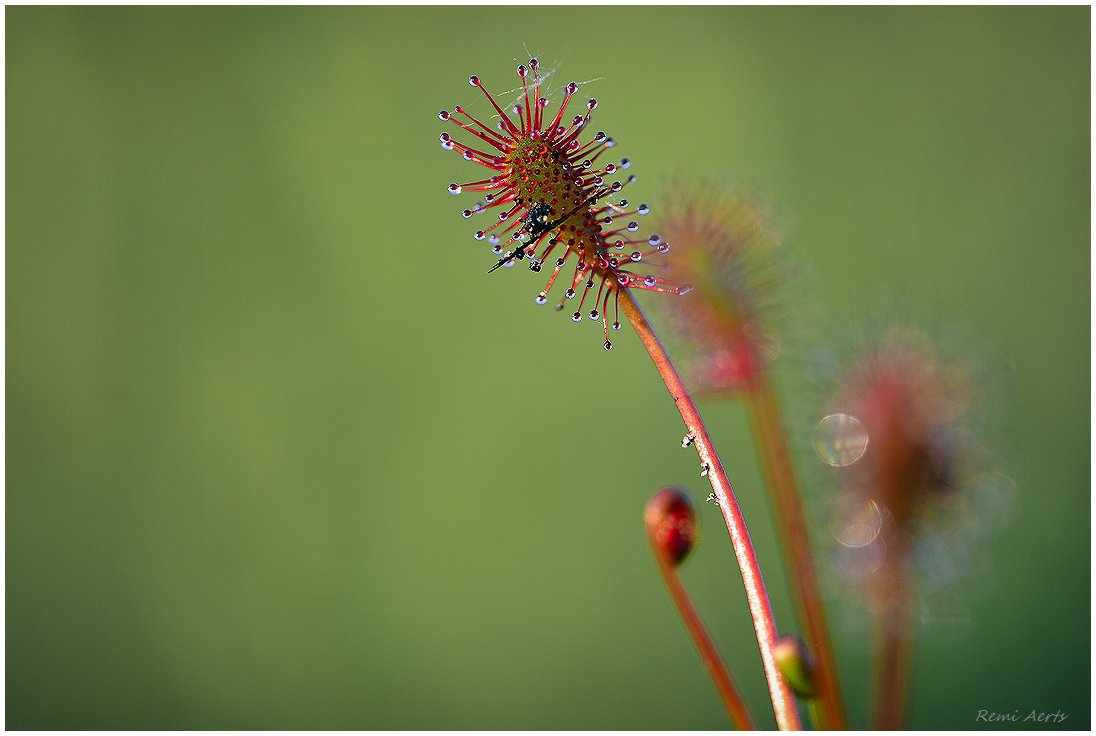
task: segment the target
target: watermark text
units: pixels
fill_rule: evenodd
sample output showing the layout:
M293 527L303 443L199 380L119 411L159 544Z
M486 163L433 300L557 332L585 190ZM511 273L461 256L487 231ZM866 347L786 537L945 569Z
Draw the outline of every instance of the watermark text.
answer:
M998 712L980 708L977 712L975 720L990 723L1008 722L1023 723L1061 723L1067 719L1069 715L1060 710L1052 712L1044 712L1034 708L1030 712L1017 709L1010 712Z

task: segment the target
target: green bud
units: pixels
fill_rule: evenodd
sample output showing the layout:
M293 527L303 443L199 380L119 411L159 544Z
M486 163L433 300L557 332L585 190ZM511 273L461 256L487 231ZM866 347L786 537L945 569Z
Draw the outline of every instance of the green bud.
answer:
M808 699L815 697L818 692L816 680L816 666L814 660L801 639L796 636L789 635L780 638L773 649L778 668L796 695L801 698Z

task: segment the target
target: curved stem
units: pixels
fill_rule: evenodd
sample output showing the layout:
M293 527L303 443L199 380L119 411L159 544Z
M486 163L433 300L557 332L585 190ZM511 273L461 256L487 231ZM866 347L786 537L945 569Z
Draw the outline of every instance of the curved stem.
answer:
M801 724L793 694L777 668L773 649L778 637L776 625L756 554L751 542L745 521L727 476L698 410L682 379L629 289L619 287L619 305L631 322L661 376L685 423L701 461L708 469L707 475L729 532L741 575L778 727L782 730L801 730Z
M736 688L685 589L677 572L676 566L665 554L660 552L654 539L650 539L663 578L681 617L719 693L721 699L733 723L741 730L755 730L756 726L741 695Z
M775 390L768 376L763 373L751 385L747 397L747 404L758 441L758 449L763 469L767 477L782 544L792 579L791 591L800 622L806 633L806 642L816 662L817 710L820 717L819 727L828 730L843 730L847 728L834 655L819 585L811 556L810 539L792 462L784 431Z

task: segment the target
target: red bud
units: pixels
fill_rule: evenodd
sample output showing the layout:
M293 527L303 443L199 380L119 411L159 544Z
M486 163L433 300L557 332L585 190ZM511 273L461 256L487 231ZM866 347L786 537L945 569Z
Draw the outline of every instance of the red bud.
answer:
M697 541L699 534L695 513L689 497L683 490L673 487L668 487L659 491L648 503L645 512L645 522L652 545L658 554L663 555L675 566L682 562Z

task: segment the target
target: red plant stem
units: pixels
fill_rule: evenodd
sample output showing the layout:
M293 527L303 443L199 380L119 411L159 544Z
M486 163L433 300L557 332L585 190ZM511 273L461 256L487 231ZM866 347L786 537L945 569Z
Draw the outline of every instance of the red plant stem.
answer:
M873 710L873 728L880 730L903 730L908 699L908 682L912 659L911 632L912 597L908 571L904 563L905 553L903 542L899 541L894 550L888 550L878 587L877 604L881 602L884 609L877 615L873 677L875 690Z
M845 730L847 726L830 635L818 581L812 560L808 527L806 523L794 468L783 427L778 400L770 378L763 372L751 385L746 401L758 441L758 450L773 501L783 548L792 579L791 592L800 623L806 630L806 642L815 659L819 709L822 720L818 727L827 730Z
M727 526L740 571L755 632L777 725L782 730L798 730L802 728L793 694L778 669L773 650L778 637L777 629L758 560L750 539L745 521L731 485L696 405L671 360L629 289L620 287L619 303L653 361L681 415L702 463L708 470L707 476Z
M745 703L733 682L711 640L677 573L677 567L665 553L660 552L656 541L652 537L651 541L659 567L666 585L682 619L719 693L721 699L732 721L739 730L756 730L755 725Z

